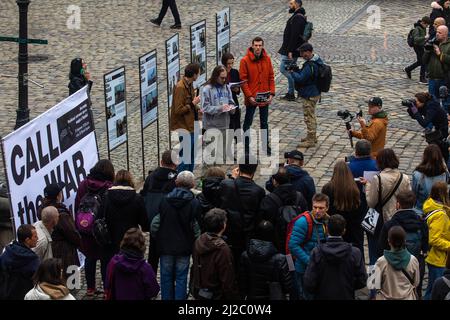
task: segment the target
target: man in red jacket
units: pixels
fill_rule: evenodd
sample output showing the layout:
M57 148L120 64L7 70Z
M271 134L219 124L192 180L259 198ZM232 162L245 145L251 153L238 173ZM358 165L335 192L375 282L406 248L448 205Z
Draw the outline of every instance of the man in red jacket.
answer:
M270 58L264 49L264 41L261 37L257 37L252 40L252 46L248 48L247 53L242 59L240 63L240 72L241 80L245 82L241 85L245 98L246 113L243 128L244 133L251 127L256 109L259 108L260 116L260 128L266 130L265 137L266 141L262 141L267 147L267 151L270 156L270 150L268 140L268 110L273 98L275 95L275 88L273 66ZM249 148L249 139L245 139L245 147L247 152Z

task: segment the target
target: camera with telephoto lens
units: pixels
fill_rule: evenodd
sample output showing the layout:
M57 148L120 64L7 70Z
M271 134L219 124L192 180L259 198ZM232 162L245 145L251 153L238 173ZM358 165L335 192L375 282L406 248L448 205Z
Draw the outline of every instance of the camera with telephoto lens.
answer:
M347 123L351 122L354 118L355 117L363 117L363 113L361 109L356 113L354 115L350 112L347 110L340 110L337 112L337 116L339 116L343 121Z
M437 37L434 37L426 41L424 45L424 49L428 51L432 51L433 49L434 44L439 45L439 41L435 38Z
M410 108L414 107L416 102L415 103L415 99L409 98L410 99L405 99L401 101L401 105L406 107Z

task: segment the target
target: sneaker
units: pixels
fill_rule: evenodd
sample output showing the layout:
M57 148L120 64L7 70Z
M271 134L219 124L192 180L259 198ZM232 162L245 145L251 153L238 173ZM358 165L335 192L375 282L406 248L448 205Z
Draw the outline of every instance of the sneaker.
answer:
M405 68L403 68L403 70L407 75L408 78L411 79L411 71L409 71Z
M175 24L171 26L170 25L170 29L181 29L182 27L182 25L180 24Z
M150 22L157 26L160 26L161 22L160 22L156 19L150 19Z
M419 84L428 85L428 81L424 78L422 78L421 80L420 78Z
M282 100L293 101L297 100L296 99L294 94L291 94L287 93L282 97L281 98Z

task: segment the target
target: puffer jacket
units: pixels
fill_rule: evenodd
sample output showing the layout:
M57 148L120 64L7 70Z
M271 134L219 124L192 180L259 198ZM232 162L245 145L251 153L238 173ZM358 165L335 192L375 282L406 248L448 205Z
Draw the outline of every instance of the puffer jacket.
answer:
M38 284L26 294L24 300L76 300L69 292L68 288L62 285L56 285L48 283L43 282L43 283Z
M385 223L390 220L396 211L396 204L397 200L396 195L402 192L411 190L410 181L409 177L405 174L403 174L403 178L398 188L388 202L384 205L383 210L383 218ZM401 172L397 169L386 168L380 172L381 182L382 196L382 202L392 190L396 183L399 178L400 173ZM371 182L368 182L366 186L366 195L367 203L370 208L375 208L378 203L378 199L379 181L377 176L374 176Z
M431 198L425 201L423 208L424 214L429 230L429 243L430 251L425 261L431 265L438 267L445 267L450 247L450 220L447 212L449 208Z
M245 105L250 106L249 97L255 97L257 93L270 92L274 97L275 93L275 86L273 66L270 58L264 48L262 52L260 60L256 58L251 47L246 50L247 51L246 55L241 59L239 73L240 73L241 81L245 81L241 86L245 96Z
M269 287L269 282L280 282L282 288L284 293L289 292L291 288L291 276L289 272L285 256L278 252L273 243L266 241L255 239L250 239L248 249L244 251L241 257L239 276L240 291L242 297L247 297L248 300L266 300L270 298Z
M219 86L221 85L212 85L208 84L203 88L202 92L201 107L203 111L203 129L207 130L208 129L215 128L220 130L224 130L229 128L230 118L230 114L232 114L236 111L234 109L228 112L223 112L222 109L224 104L234 105L233 97L229 86L227 85Z

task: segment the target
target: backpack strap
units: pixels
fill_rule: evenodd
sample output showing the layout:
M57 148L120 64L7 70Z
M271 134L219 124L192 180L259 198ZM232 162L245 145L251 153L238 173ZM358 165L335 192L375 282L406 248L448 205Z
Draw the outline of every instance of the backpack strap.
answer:
M426 220L428 220L431 216L440 211L445 210L443 209L436 209L438 210L434 210L427 214L424 218Z
M413 286L415 294L417 295L415 296L418 296L417 291L417 289L414 283L414 281L411 276L411 275L407 273L405 269L401 269L402 272L406 277L409 281L412 286Z
M311 214L307 211L301 214L302 217L303 215L306 219L307 223L307 232L306 237L302 245L303 246L312 238L313 230L313 220Z

